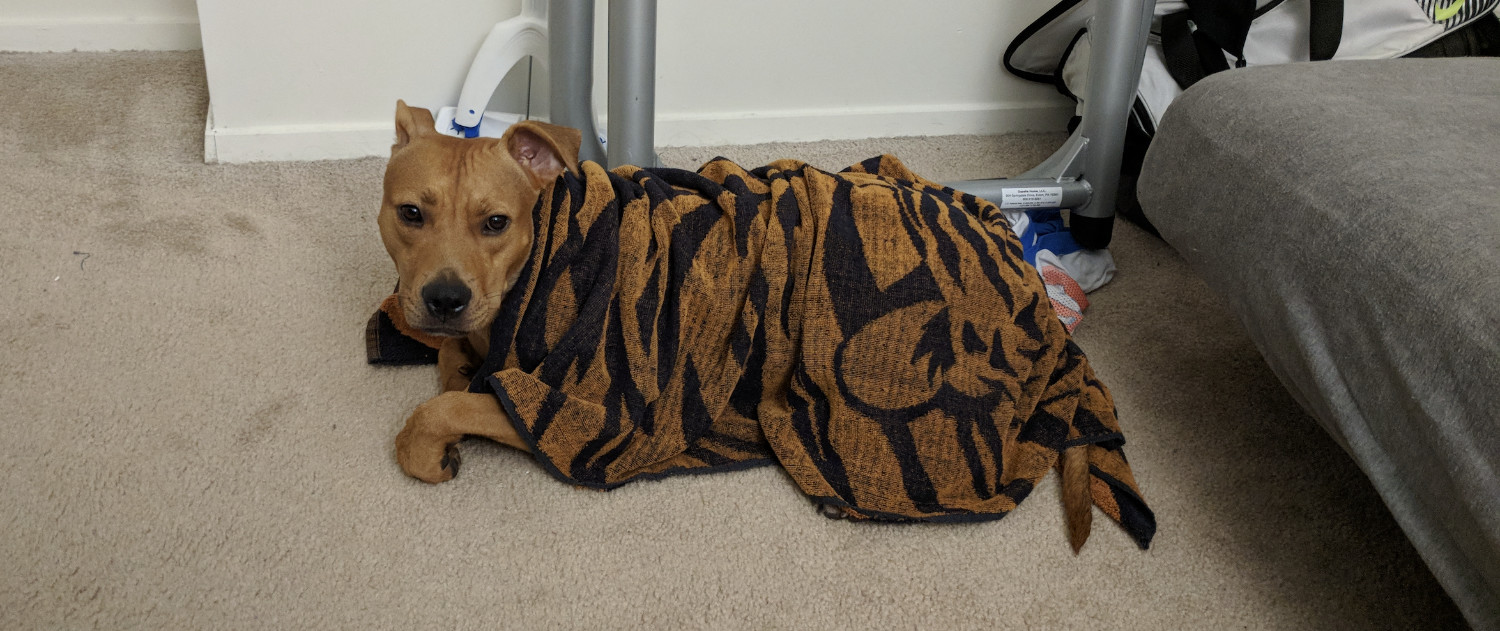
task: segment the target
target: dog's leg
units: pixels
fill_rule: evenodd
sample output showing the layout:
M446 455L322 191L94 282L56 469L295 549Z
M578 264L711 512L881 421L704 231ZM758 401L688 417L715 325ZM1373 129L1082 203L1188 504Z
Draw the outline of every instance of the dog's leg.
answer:
M466 338L450 338L445 341L439 350L438 359L439 380L441 392L466 391L481 361Z
M463 392L445 392L419 406L408 419L405 427L397 436L395 442L398 463L408 475L430 483L438 483L451 479L457 472L459 461L456 444L466 436L481 436L524 451L528 448L493 395Z

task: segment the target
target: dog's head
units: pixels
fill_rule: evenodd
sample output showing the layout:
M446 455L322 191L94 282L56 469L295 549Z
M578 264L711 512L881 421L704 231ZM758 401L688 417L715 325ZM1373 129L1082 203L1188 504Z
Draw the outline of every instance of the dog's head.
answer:
M399 300L406 323L432 336L457 337L487 329L531 252L533 227L532 209L541 193L565 170L576 170L581 134L575 130L529 120L512 125L502 138L459 139L436 132L431 112L398 102L395 116L397 138L385 173L383 199L378 221L382 239L399 272Z

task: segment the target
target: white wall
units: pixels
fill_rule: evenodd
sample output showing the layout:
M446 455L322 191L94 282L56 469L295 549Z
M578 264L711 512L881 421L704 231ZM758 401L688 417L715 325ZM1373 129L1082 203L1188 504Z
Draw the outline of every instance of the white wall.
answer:
M0 51L38 52L132 50L188 50L201 48L195 0L0 0Z
M209 161L281 160L339 158L388 153L393 137L392 120L396 99L403 98L412 104L432 107L455 102L467 69L481 42L494 24L519 12L520 0L386 0L378 3L365 0L198 0L211 102L205 149ZM525 83L513 76L503 91L525 94Z
M1004 73L999 61L1003 50L1016 33L1054 4L1056 0L970 0L923 3L906 0L783 0L746 3L667 1L659 9L658 60L658 133L664 146L884 136L1006 132L1064 127L1068 102L1051 88L1022 81Z
M664 146L960 133L992 133L1061 128L1069 112L1068 102L1050 89L1006 76L997 60L1011 38L1055 0L954 0L930 4L898 0L764 0L755 3L660 0L658 26L657 145ZM454 104L473 55L494 23L520 12L520 0L386 0L375 4L366 0L198 0L212 105L206 136L206 158L221 161L312 159L381 155L389 151L394 100L436 108ZM504 82L491 108L515 111L524 106L524 67ZM603 114L605 2L600 1L596 49L596 108ZM535 86L547 85L538 71Z

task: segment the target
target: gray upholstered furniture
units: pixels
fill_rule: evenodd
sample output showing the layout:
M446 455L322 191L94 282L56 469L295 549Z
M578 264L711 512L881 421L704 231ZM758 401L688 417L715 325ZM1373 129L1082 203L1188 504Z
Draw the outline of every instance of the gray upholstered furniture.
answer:
M1281 381L1365 471L1408 536L1476 629L1500 629L1500 59L1439 59L1331 62L1245 69L1222 73L1197 84L1169 109L1148 155L1138 189L1144 210L1165 239L1228 301Z

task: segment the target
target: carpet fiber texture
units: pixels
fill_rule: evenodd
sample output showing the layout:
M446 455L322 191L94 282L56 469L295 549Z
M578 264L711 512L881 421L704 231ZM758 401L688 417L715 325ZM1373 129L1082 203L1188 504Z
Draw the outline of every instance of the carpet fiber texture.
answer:
M1120 271L1114 282L1090 296L1091 309L1075 337L1112 393L1129 434L1131 465L1159 520L1158 536L1145 553L1122 530L1101 519L1081 557L1071 555L1057 502L1028 501L999 523L877 525L823 519L777 467L643 482L604 494L560 484L524 454L481 441L465 442L459 478L435 487L405 477L395 463L391 442L410 410L437 391L433 368L366 366L361 325L390 290L393 271L375 231L383 159L219 166L202 164L202 131L207 102L201 56L188 53L0 54L0 184L7 206L0 236L0 428L0 559L0 628L569 628L1063 628L1446 629L1464 625L1358 469L1286 394L1231 316L1166 246L1123 224L1113 247ZM668 165L692 168L719 153L746 165L792 156L831 169L887 151L936 180L1016 173L1043 159L1063 139L1056 134L991 138L955 137L663 150ZM1035 488L1034 497L1057 497L1055 476Z

